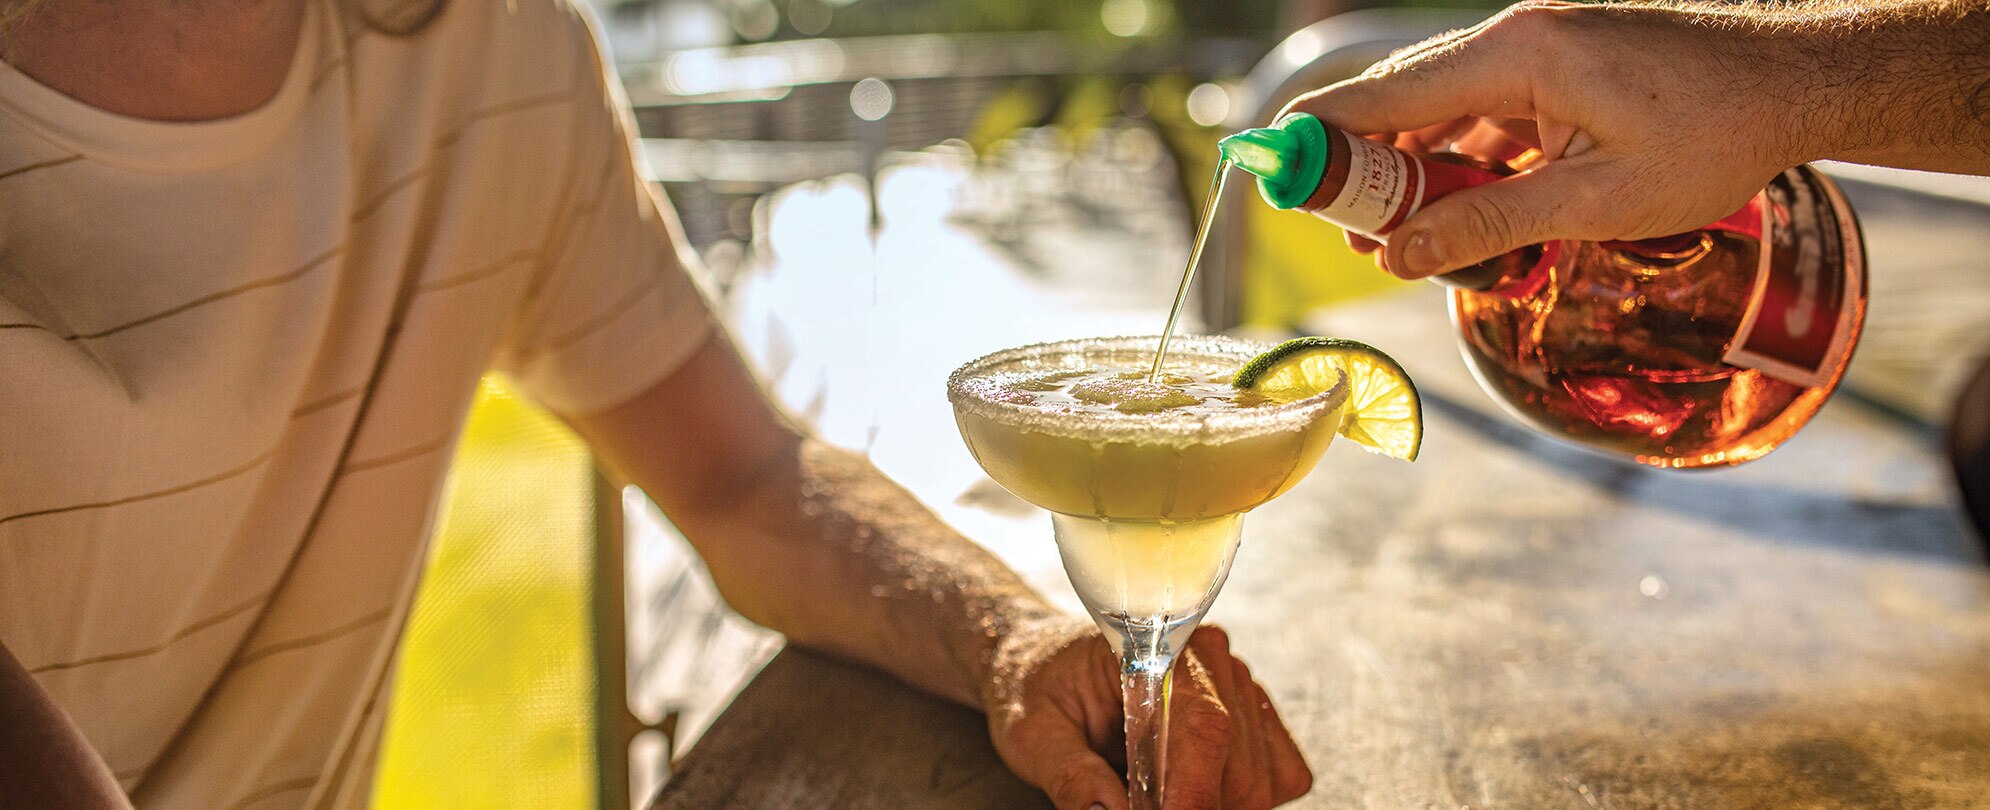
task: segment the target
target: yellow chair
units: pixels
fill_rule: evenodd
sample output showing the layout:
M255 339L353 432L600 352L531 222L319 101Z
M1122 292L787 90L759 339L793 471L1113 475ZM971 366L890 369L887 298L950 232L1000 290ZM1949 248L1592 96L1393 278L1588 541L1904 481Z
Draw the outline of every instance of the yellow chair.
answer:
M622 665L596 666L601 654L619 656L621 632L620 545L603 555L614 567L597 560L597 532L619 536L619 508L596 510L598 478L584 444L552 416L515 397L498 379L485 379L455 459L428 564L401 650L374 793L378 809L628 807L626 779L614 754L627 748L602 743L603 730L621 733L624 722L601 722L599 705L622 707L622 700L597 701L598 694L621 696ZM613 614L606 623L597 616L597 582L611 583Z

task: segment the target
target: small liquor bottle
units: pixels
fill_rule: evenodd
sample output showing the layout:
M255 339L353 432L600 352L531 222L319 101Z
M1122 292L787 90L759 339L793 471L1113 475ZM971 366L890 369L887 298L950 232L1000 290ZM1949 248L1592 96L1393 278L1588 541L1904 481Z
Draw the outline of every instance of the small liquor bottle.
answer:
M1785 171L1737 213L1690 233L1630 242L1554 242L1524 249L1438 278L1454 288L1452 309L1464 356L1483 386L1519 418L1546 434L1652 466L1677 468L1731 465L1759 458L1790 437L1816 413L1843 376L1862 326L1867 295L1862 234L1849 206L1834 184L1808 165ZM1416 155L1326 127L1313 116L1295 113L1270 128L1249 130L1224 139L1221 149L1234 164L1257 176L1263 198L1276 208L1304 210L1353 232L1381 240L1431 199L1496 180L1511 170L1455 155Z

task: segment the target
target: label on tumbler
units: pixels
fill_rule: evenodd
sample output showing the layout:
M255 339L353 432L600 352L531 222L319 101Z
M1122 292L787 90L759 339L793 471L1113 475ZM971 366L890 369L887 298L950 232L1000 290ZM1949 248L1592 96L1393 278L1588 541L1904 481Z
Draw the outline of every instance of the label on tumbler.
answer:
M1793 183L1784 176L1773 181L1763 193L1761 250L1755 286L1746 315L1724 361L1737 367L1757 369L1774 378L1805 387L1825 386L1851 348L1851 339L1864 293L1862 276L1843 269L1862 260L1858 241L1845 242L1842 235L1858 233L1843 207L1827 197L1836 191L1828 186ZM1808 222L1837 222L1838 228L1792 228L1793 210L1805 212Z

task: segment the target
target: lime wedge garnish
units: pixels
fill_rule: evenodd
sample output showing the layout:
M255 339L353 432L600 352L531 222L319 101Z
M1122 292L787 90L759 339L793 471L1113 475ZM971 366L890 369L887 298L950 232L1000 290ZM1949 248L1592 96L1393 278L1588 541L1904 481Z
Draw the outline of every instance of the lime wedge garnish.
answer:
M1256 391L1277 401L1294 401L1326 391L1338 383L1343 372L1350 386L1339 433L1370 451L1412 462L1418 454L1422 435L1421 409L1417 391L1409 376L1392 357L1366 344L1348 339L1321 337L1304 337L1290 340L1252 359L1233 378L1234 387Z

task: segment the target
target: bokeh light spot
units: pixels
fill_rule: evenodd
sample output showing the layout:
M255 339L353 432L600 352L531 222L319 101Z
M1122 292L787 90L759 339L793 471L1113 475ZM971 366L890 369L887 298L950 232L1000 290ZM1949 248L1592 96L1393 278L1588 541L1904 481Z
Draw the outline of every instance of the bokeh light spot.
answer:
M874 77L861 80L853 86L850 95L850 105L853 112L860 118L867 121L878 121L887 116L893 107L894 95L889 85L882 80Z

